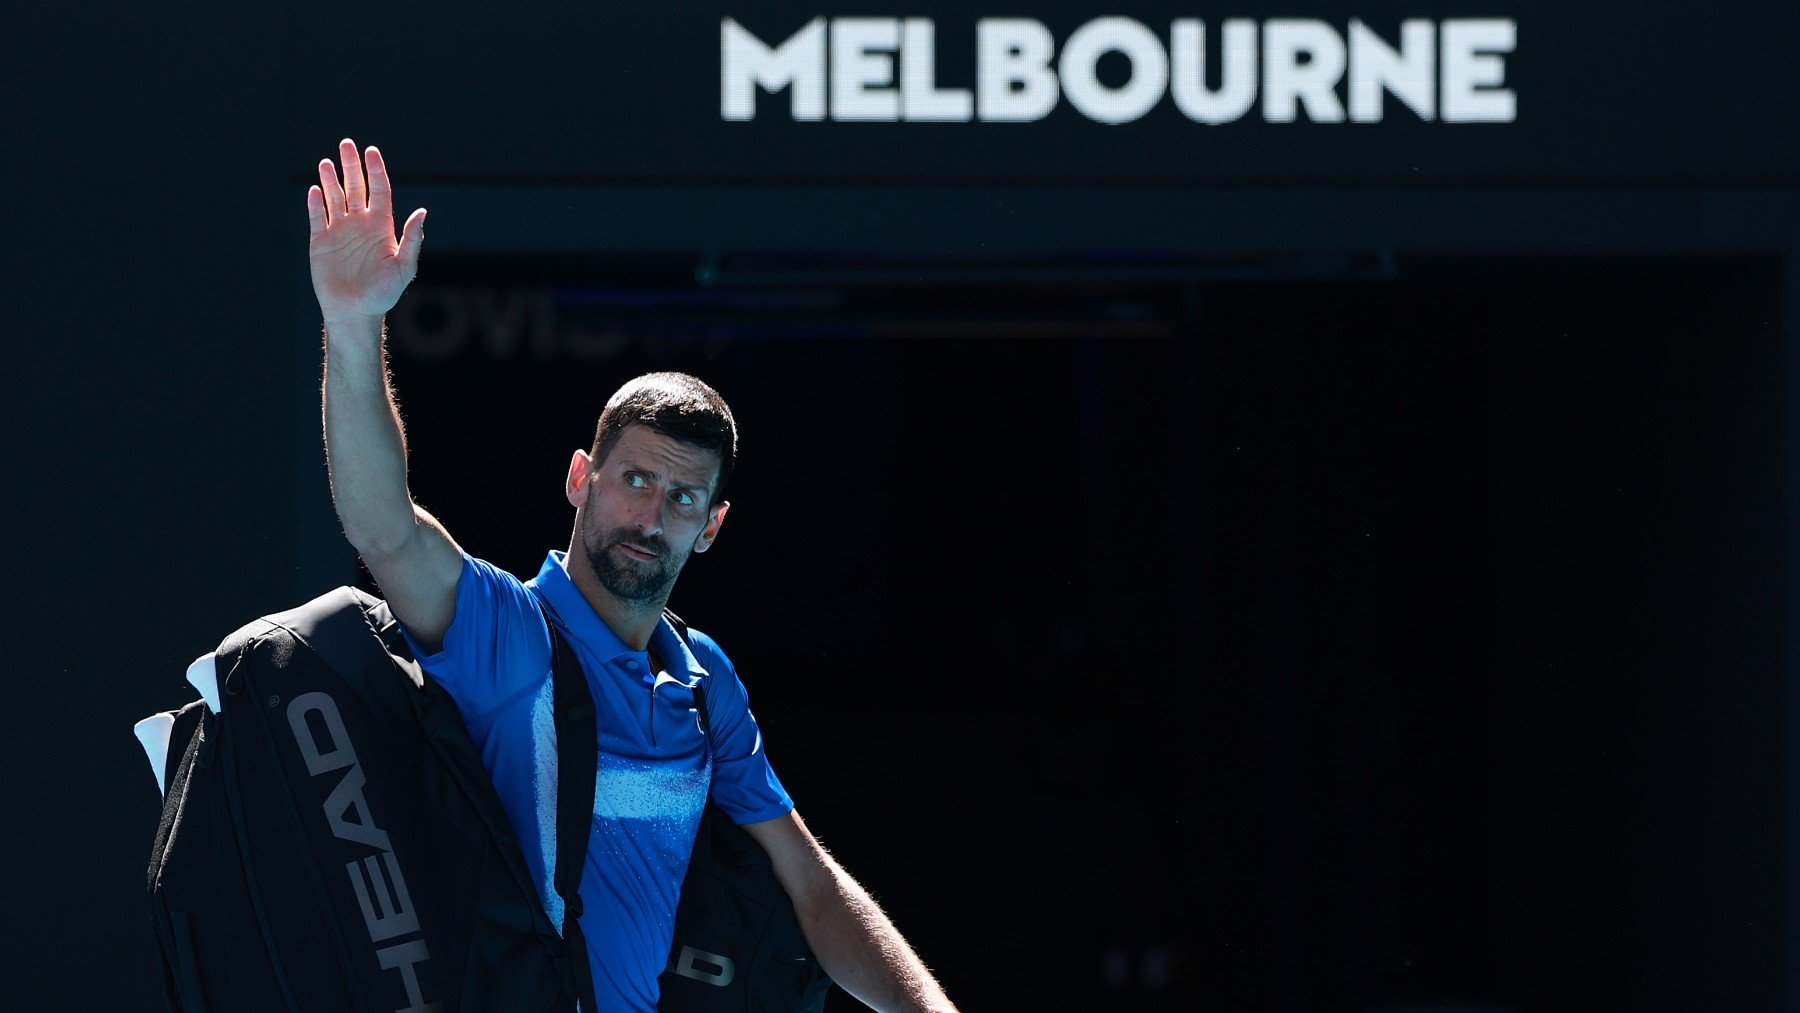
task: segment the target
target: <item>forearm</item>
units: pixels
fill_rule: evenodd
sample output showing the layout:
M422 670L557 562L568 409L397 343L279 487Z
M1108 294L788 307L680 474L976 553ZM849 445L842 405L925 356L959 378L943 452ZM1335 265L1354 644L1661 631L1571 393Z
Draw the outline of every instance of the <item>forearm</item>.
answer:
M327 322L323 410L327 463L334 503L348 540L366 557L390 554L414 534L415 514L407 484L404 433L388 377L380 319L369 322Z
M826 874L817 893L796 905L804 934L826 971L843 987L872 1008L883 1011L954 1011L954 1007L930 972L871 896L827 853L818 852Z

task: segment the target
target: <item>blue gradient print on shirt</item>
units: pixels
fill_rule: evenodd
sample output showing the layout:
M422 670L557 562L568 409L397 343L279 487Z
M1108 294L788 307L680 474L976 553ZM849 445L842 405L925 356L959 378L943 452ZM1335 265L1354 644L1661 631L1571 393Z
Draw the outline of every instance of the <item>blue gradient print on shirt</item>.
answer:
M708 793L711 756L704 757L699 767L680 767L664 761L623 757L601 752L598 758L592 831L587 861L590 867L607 864L595 845L603 842L619 867L684 871ZM553 923L562 926L565 904L553 885L557 851L556 794L559 768L550 684L546 683L532 702L533 747L533 805L541 838L538 887ZM655 909L678 902L681 875L648 882L638 876L635 889L614 890L613 909ZM584 876L584 888L597 880ZM594 910L584 898L584 909ZM584 913L584 923L594 919Z

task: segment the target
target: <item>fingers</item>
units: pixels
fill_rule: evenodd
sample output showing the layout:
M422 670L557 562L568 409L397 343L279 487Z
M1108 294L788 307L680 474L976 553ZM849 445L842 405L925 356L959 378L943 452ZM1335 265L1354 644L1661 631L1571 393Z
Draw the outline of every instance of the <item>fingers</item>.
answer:
M423 240L423 229L427 214L426 208L418 208L410 215L404 224L400 244L396 255L406 269L408 278L416 276L419 256Z
M320 187L314 184L308 191L306 201L310 235L317 235L325 229L327 220L324 195Z
M330 220L334 220L343 216L346 212L345 194L339 184L335 166L330 159L322 159L318 165L323 204Z
M383 157L376 147L371 146L366 149L365 160L368 188L368 208L372 214L391 215L392 211L391 198L391 184Z
M359 211L367 209L367 193L362 165L355 143L348 137L339 142L340 163L343 169L344 187L348 211Z
M309 225L315 233L349 213L365 210L392 217L391 182L380 151L371 145L366 152L366 178L364 161L359 157L355 143L346 137L339 144L339 159L336 165L329 159L322 159L318 166L320 184L308 192ZM421 228L424 214L422 209L413 215ZM414 240L414 258L417 253L417 243L422 237L422 231ZM343 170L341 186L337 169L339 164ZM408 229L414 228L414 220L409 218Z

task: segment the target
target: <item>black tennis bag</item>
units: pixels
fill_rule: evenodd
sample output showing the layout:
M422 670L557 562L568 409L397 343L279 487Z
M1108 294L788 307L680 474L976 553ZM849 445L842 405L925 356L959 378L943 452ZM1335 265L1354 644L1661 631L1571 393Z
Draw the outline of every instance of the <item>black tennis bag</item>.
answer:
M451 697L418 669L384 601L345 586L292 610L258 619L225 638L215 653L219 710L197 701L173 714L162 812L147 873L168 1005L177 1012L285 1011L572 1013L592 1006L578 888L595 785L594 705L574 656L550 624L559 755L558 837L584 846L560 848L554 882L571 917L567 943L545 915L500 801ZM682 891L659 1009L684 1013L819 1013L831 982L810 951L766 853L715 805L707 804ZM711 735L704 688L696 696L703 727ZM685 639L686 625L668 613Z
M575 976L562 939L542 909L505 814L451 698L413 664L385 603L346 586L289 611L256 620L224 639L216 653L220 713L197 701L176 713L165 775L165 801L147 873L168 1003L176 1011L337 1011L422 1013L574 1011Z

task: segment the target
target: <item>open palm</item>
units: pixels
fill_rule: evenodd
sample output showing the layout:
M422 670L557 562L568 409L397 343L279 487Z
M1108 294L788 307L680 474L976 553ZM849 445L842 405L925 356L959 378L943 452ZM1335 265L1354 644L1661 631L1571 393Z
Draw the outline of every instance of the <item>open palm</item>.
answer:
M366 152L367 177L353 141L345 138L338 147L343 173L341 184L336 166L326 158L318 166L321 183L310 188L307 199L310 232L309 259L314 289L326 322L379 318L392 308L416 273L426 211L421 208L411 213L397 239L394 231L391 185L381 153L372 145Z

